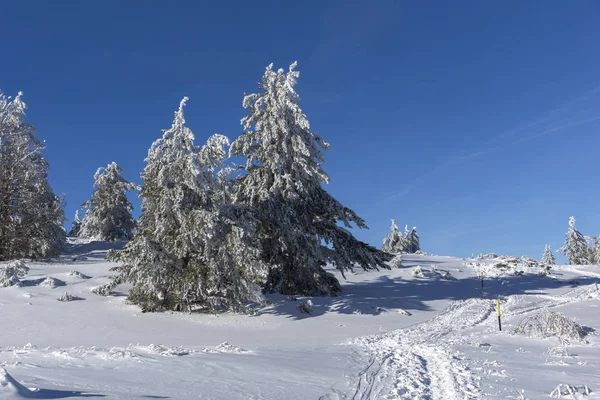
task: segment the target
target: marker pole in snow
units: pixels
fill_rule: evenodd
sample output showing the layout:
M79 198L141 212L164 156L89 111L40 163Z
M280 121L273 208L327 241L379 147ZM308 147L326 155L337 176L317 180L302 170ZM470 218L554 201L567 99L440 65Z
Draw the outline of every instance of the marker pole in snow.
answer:
M484 296L484 274L482 271L481 278L481 285L482 295L482 299Z
M502 331L501 319L500 302L499 298L497 298L496 302L497 314L498 318L499 330Z

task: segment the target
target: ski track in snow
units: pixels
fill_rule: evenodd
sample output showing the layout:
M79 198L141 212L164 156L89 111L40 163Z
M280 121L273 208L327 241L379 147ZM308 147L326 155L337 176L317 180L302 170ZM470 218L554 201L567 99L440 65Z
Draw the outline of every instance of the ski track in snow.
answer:
M355 389L350 398L356 400L389 399L458 400L480 398L482 394L477 381L458 353L452 355L448 349L452 346L476 341L473 333L469 334L469 329L482 325L489 325L493 330L497 321L493 299L469 299L454 301L438 316L409 328L400 329L388 333L357 338L348 343L359 347L359 352L367 353L368 365L357 373ZM577 287L559 295L536 294L510 295L502 305L503 318L527 315L546 308L553 308L588 299L599 292L598 283ZM586 271L574 270L583 275L600 277L600 275Z

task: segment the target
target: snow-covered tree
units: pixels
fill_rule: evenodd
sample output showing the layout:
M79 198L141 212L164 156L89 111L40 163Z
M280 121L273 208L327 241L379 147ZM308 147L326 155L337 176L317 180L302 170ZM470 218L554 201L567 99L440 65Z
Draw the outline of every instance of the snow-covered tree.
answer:
M76 210L73 222L72 223L71 228L68 234L68 236L72 237L76 237L79 236L79 231L80 233L82 221L79 215L79 210Z
M558 250L558 252L563 253L567 258L570 265L584 265L589 264L587 242L585 238L575 227L575 218L570 216L569 223L569 228L566 234L565 245Z
M91 199L82 205L89 209L81 223L79 237L106 241L125 240L131 238L135 225L135 221L131 214L133 207L127 196L127 192L138 189L137 185L129 182L122 176L122 169L113 161L105 168L99 168L94 176L94 191Z
M322 268L329 263L343 273L358 264L364 269L389 268L384 262L387 254L355 239L348 229L355 225L360 228L366 228L364 221L354 212L332 197L322 186L329 178L322 168L324 160L322 149L329 149L329 144L311 131L309 123L298 103L299 97L294 88L299 76L294 62L286 73L283 69L274 72L271 65L267 67L260 84L261 93L244 96L243 107L248 110L248 115L241 120L245 131L231 146L231 154L246 158L245 174L238 180L235 192L237 203L251 206L254 214L261 222L259 235L263 250L263 259L270 267L266 291L288 294L321 295L333 295L341 290L336 278Z
M398 246L403 238L402 234L400 233L395 219L391 219L392 223L390 229L390 231L386 237L383 242L382 250L389 253L397 253Z
M590 264L599 265L600 265L600 236L598 236L593 238L593 246L589 248L589 260Z
M245 312L247 303L264 301L260 287L266 275L266 267L262 262L255 229L258 221L254 220L248 208L242 205L233 205L225 188L227 184L218 172L227 153L225 148L229 143L226 137L214 134L201 149L194 145L194 134L185 124L183 109L188 98L183 98L170 129L163 131L163 136L152 144L146 159L147 164L142 175L143 187L140 196L142 200L142 215L133 238L122 250L109 254L109 259L124 264L116 268L119 273L112 285L127 281L133 283L128 299L146 311L173 310L191 311L198 310L213 312L230 311Z
M551 249L551 246L547 244L544 251L541 261L542 264L549 265L555 265L556 261L555 262L555 257Z
M65 231L62 225L64 221L63 203L59 197L54 194L48 182L48 163L42 154L43 144L35 136L35 128L24 121L26 106L22 99L22 92L12 99L0 93L0 259L31 258L49 257L58 254L65 242Z
M420 247L420 238L418 233L415 226L414 226L410 232L409 241L410 239L410 251L411 253L415 253L421 250Z
M392 220L391 230L387 237L384 240L382 250L391 253L415 253L420 250L420 239L415 226L410 231L407 224L405 227L405 233L403 234L399 232L398 227L395 220Z

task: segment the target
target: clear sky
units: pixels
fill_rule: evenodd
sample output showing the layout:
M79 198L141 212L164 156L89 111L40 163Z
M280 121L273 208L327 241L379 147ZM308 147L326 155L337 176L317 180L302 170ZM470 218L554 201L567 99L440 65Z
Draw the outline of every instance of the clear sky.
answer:
M91 194L95 169L114 161L123 168L127 179L138 182L150 144L171 124L173 113L183 95L191 97L185 116L199 143L215 132L235 138L241 133L242 93L255 91L266 64L284 67L297 59L301 76L297 89L313 130L332 144L325 167L331 178L328 190L367 221L369 231L354 231L359 238L379 246L394 217L400 225L417 225L424 250L436 254L464 256L484 252L541 257L546 242L557 248L562 244L570 214L576 216L578 228L586 235L600 235L600 189L598 181L600 138L600 3L596 1L466 1L444 2L394 1L151 1L37 1L4 1L1 7L3 35L0 68L0 88L9 95L24 91L31 121L38 129L39 137L47 141L46 155L51 165L50 179L55 191L66 195L68 219Z

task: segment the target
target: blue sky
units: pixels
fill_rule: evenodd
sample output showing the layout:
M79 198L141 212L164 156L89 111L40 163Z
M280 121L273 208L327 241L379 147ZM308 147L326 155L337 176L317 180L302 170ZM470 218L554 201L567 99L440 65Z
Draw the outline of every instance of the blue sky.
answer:
M379 246L394 217L401 224L417 225L424 250L437 254L464 256L483 251L540 257L546 243L560 247L570 214L577 218L577 225L585 235L600 235L600 216L597 156L600 142L600 3L592 1L425 2L381 1L232 2L160 1L40 2L11 2L2 5L4 39L0 65L0 87L8 94L24 91L31 121L47 144L46 155L51 165L50 180L56 192L66 194L68 218L91 195L94 170L115 160L124 170L127 178L138 183L149 146L171 122L173 113L183 95L191 97L185 116L199 143L215 132L236 138L241 130L243 92L253 92L267 64L284 67L297 59L301 76L297 89L313 130L332 144L325 167L331 178L328 190L364 218L371 229L354 232L361 239Z

